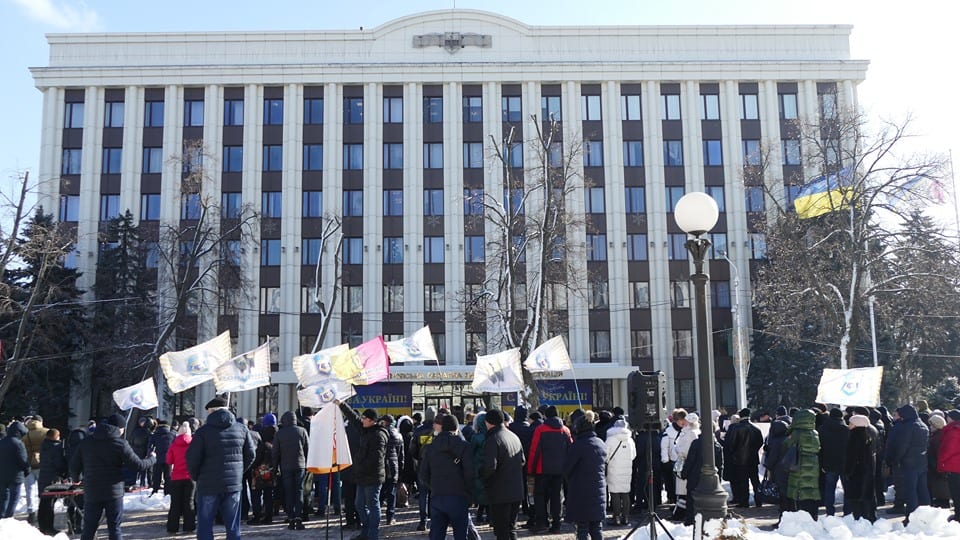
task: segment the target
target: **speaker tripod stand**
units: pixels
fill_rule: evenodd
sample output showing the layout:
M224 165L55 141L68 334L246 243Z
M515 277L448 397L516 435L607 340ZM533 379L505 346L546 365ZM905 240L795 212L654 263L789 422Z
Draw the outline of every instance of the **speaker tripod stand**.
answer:
M652 434L659 433L659 426L655 427L651 425L641 432L647 439L646 443L647 465L647 523L649 526L649 540L657 540L658 536L656 532L656 527L658 524L665 534L672 540L674 540L661 518L657 515L654 500L655 491L653 454L652 447L655 440ZM623 537L628 539L642 526L646 524L641 520Z

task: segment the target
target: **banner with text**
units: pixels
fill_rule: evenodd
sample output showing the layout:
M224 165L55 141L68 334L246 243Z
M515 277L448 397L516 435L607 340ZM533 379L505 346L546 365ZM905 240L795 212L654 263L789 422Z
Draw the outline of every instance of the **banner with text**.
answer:
M844 406L878 406L883 370L883 366L875 367L848 369L824 369L818 388L816 401L820 403Z
M413 383L389 383L381 382L370 385L354 387L356 394L346 401L353 408L360 411L367 408L375 409L381 415L390 414L396 417L412 412Z

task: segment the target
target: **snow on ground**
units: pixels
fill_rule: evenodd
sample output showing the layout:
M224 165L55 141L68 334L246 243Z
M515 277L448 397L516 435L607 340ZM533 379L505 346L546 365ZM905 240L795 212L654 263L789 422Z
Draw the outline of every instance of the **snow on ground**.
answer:
M9 518L0 520L0 538L14 540L50 540L50 537L44 535L37 529L29 524L25 521L12 518ZM52 539L57 540L70 540L66 533L61 532Z
M170 500L169 496L162 496L158 493L150 497L150 490L144 490L133 493L126 493L124 496L124 512L155 511L167 511L169 508ZM23 489L21 489L21 495L16 507L15 514L27 514L26 498ZM64 511L63 503L63 499L57 499L54 508L55 514ZM33 508L35 512L38 507L38 498L35 489L33 495ZM7 538L1 534L0 538Z
M952 514L950 510L923 506L911 514L910 524L904 528L903 518L889 519L879 519L873 524L866 520L854 520L852 516L822 516L816 522L805 512L784 512L779 529L773 531L762 531L749 524L745 525L746 537L751 540L777 540L796 539L803 540L864 539L899 540L960 539L960 523L947 521ZM663 523L674 540L693 540L693 527L667 522ZM717 537L721 526L721 520L711 520L704 527L708 537ZM649 538L649 528L645 527L634 531L629 540L644 540ZM735 533L742 523L730 520L727 525L728 530ZM659 526L657 540L669 540L666 533Z

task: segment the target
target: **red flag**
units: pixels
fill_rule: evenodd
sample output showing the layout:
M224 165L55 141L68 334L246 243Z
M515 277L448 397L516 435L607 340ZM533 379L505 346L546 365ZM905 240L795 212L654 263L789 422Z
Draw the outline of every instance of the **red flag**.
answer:
M353 354L356 362L363 367L360 373L347 382L356 385L369 385L387 379L389 375L389 360L385 343L382 336L378 337L363 343L355 348L350 350L348 354Z

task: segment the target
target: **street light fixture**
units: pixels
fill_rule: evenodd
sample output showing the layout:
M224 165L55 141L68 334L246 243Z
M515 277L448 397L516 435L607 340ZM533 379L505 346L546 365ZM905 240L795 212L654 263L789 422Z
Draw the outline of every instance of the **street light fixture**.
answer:
M715 226L719 216L719 210L715 200L704 192L692 192L685 195L678 201L674 211L674 218L679 228L695 238L688 239L685 245L693 258L695 273L690 277L695 289L696 321L697 335L698 403L703 423L701 436L702 464L699 483L692 495L696 512L702 514L704 520L724 518L727 514L727 494L721 487L715 463L714 445L715 439L712 418L714 399L713 387L715 380L713 360L710 356L710 343L711 329L706 302L706 287L709 277L703 270L704 259L711 244L709 240L702 237Z

